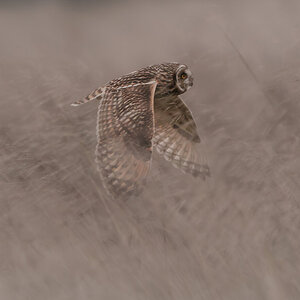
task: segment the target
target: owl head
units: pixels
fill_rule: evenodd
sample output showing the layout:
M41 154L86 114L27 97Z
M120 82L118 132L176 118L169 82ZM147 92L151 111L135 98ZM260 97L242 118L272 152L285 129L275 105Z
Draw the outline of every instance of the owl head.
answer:
M189 68L185 65L179 65L175 72L174 77L175 86L180 93L184 93L185 92L190 88L192 87L193 83L193 79L192 74Z
M158 76L156 77L158 84L156 91L156 96L161 97L166 96L171 94L175 94L177 95L185 93L193 84L193 79L192 74L190 70L187 65L176 63L167 63L159 65L158 72Z

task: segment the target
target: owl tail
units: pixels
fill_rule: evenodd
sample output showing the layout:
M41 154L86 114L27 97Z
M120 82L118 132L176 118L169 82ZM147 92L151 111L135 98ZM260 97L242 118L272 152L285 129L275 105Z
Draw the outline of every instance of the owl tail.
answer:
M103 88L97 88L91 93L85 97L79 100L72 103L71 106L78 106L86 103L96 99L101 100L103 91L104 91Z

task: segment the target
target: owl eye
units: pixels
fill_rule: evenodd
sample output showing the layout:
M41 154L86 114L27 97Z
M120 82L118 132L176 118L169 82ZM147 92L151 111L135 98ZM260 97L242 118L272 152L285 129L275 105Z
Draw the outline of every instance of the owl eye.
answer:
M181 74L180 77L182 79L186 79L187 78L187 74L185 72Z

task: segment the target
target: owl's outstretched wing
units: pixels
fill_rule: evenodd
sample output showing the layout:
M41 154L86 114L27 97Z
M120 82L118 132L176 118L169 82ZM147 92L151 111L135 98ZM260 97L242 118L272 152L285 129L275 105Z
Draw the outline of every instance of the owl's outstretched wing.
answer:
M78 106L86 103L96 99L99 100L101 100L101 97L103 93L104 89L100 87L93 91L88 95L87 96L72 103L71 106Z
M210 176L210 171L204 154L200 144L200 139L197 132L197 128L190 111L181 99L177 96L171 96L166 99L155 99L155 132L153 140L153 144L159 153L163 155L165 159L169 161L176 167L187 173L191 174L195 177L201 177L204 179L208 176Z
M139 192L141 185L148 173L151 161L152 151L152 144L154 121L153 110L155 89L157 84L155 80L147 83L138 84L117 88L107 88L103 98L99 105L97 126L98 142L96 150L96 160L104 185L110 193L115 197L120 196L125 198L131 194Z

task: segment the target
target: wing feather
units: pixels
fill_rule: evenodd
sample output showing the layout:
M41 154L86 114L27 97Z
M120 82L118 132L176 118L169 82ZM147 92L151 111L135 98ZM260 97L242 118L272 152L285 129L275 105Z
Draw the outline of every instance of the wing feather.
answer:
M72 103L71 106L78 106L86 103L96 99L101 100L101 97L104 91L104 89L100 87L93 91L88 95L87 96Z
M153 140L153 143L157 150L166 160L171 162L175 167L181 169L183 172L191 174L196 177L201 177L204 179L211 174L210 173L202 145L200 145L200 138L197 132L197 128L190 111L181 99L177 96L171 96L166 99L161 99L155 100L155 132Z
M104 185L109 192L115 197L119 196L126 197L134 193L138 193L148 173L151 164L152 144L154 122L153 109L154 95L156 86L156 82L153 81L148 84L136 84L122 88L107 88L102 101L99 106L97 128L98 142L96 150L96 160Z

